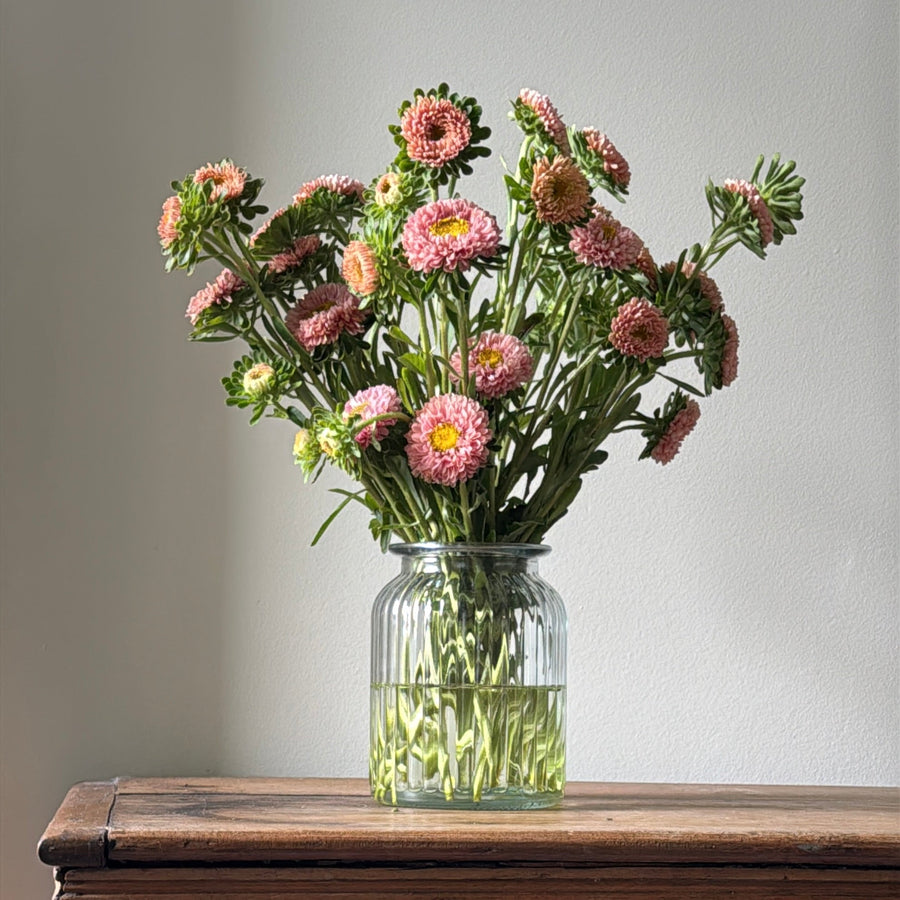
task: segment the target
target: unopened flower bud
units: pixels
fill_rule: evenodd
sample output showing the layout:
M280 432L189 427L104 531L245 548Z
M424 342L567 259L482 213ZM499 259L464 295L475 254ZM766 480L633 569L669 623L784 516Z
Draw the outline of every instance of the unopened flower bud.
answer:
M340 435L332 428L325 427L319 430L317 437L320 450L326 455L331 458L335 457L340 449L341 443Z
M275 384L276 378L274 369L266 363L260 363L253 366L243 375L243 387L247 396L254 399L259 399L269 392Z
M298 463L308 449L312 439L309 430L305 428L301 428L295 435L293 446L293 456Z
M402 199L401 182L400 176L396 173L390 172L382 176L377 183L375 189L375 201L378 206L383 207L396 205Z

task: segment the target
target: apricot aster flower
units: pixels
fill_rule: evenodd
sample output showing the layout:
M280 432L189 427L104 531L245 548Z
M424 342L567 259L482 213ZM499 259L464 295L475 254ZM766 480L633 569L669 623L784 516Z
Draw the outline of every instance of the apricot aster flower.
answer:
M736 193L745 198L759 226L762 246L764 247L772 241L774 234L774 225L768 207L755 185L744 180L727 179L724 183L725 190Z
M439 168L454 159L468 146L472 134L471 124L465 112L446 99L440 99L430 96L423 96L413 105L407 108L401 119L401 134L407 143L407 154L409 158L433 168Z
M246 180L246 173L229 161L224 161L219 164L207 164L196 171L193 178L195 183L200 184L210 181L214 184L210 197L211 200L223 199L228 200L236 198L242 194Z
M639 363L644 363L646 359L661 356L668 343L668 323L662 312L645 298L634 297L619 308L616 317L612 320L609 338L612 345L624 355L636 357Z
M342 332L354 335L362 333L365 312L359 309L359 300L343 284L326 283L309 292L286 314L285 323L300 345L310 352L317 346L334 343Z
M399 395L395 389L387 385L377 385L359 391L345 403L343 414L344 420L348 421L355 416L364 421L378 415L402 411ZM379 442L385 438L391 426L397 423L397 418L392 417L381 419L363 428L355 434L355 440L364 449L368 447L373 439Z
M214 282L208 284L191 298L185 316L190 319L192 326L196 324L202 312L214 304L222 305L231 301L235 292L245 286L245 282L226 267L216 278Z
M303 184L293 198L295 205L307 199L317 190L321 188L335 194L362 199L364 188L362 183L347 176L335 175L325 175Z
M468 367L470 375L475 377L476 392L485 398L494 398L502 396L526 383L533 375L534 363L530 352L522 341L511 335L485 331L469 349L468 356ZM461 371L461 353L457 350L452 356L450 362L458 376Z
M469 201L462 199L437 200L420 208L407 219L402 236L402 244L411 267L418 271L429 272L441 269L447 272L468 270L471 260L477 257L491 257L496 254L500 240L500 230L493 216Z
M375 254L369 245L361 241L352 241L345 247L342 266L342 276L352 291L362 296L366 296L372 293L378 288L380 280Z
M737 378L739 338L737 328L733 319L726 314L722 314L721 318L725 329L726 337L723 353L720 372L722 386L727 387Z
M572 228L569 245L579 262L596 266L618 270L626 269L636 264L643 245L642 240L631 230L618 221L604 208L598 206L592 218L586 225Z
M686 399L684 407L674 416L669 426L650 454L651 458L660 464L665 465L672 461L677 454L685 437L693 430L700 416L700 406L694 399Z
M557 147L566 155L571 154L571 149L563 122L557 110L548 97L530 89L522 89L517 98L532 110L536 115Z
M445 394L433 397L417 412L408 432L406 452L412 474L427 482L453 486L472 477L487 461L489 455L488 444L492 437L487 411L476 400L457 394Z
M168 248L174 241L177 237L177 226L181 213L181 202L178 196L170 196L164 203L162 209L162 215L159 221L157 230L161 243L164 248Z
M581 218L590 202L590 187L584 175L570 158L558 155L552 162L546 158L539 159L534 165L531 195L538 220L552 224L571 223Z
M589 149L603 159L603 166L604 170L618 186L626 188L630 181L631 173L627 162L609 138L604 134L592 128L585 128L583 132Z

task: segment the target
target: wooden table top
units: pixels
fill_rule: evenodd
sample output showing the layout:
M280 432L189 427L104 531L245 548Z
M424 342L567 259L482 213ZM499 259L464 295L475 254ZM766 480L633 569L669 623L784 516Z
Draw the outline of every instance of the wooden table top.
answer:
M570 783L562 806L548 811L471 811L392 809L375 804L363 779L213 778L125 778L80 784L73 786L40 841L39 856L46 864L63 867L101 867L110 864L161 864L337 861L343 863L431 861L481 863L551 862L646 865L696 863L895 867L900 865L900 788Z

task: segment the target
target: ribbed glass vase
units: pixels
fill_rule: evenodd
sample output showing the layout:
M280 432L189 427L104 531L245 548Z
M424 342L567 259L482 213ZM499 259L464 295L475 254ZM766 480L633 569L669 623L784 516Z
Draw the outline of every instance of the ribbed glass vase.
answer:
M565 778L566 675L567 618L561 596L538 575L538 557L549 552L548 547L518 544L400 544L390 550L401 557L401 573L384 587L375 601L372 618L370 780L374 799L387 805L444 808L534 809L556 805L563 797Z

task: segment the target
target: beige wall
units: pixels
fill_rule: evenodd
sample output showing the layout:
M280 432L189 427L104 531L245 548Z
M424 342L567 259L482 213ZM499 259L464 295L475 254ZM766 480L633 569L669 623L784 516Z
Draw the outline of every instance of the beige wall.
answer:
M393 155L386 126L411 90L444 81L481 99L496 151L465 190L501 214L497 152L512 153L516 132L505 119L508 99L527 86L549 93L570 123L605 128L632 164L632 198L621 214L662 261L706 234L705 180L747 174L758 151L797 157L809 183L802 232L761 263L747 254L725 261L715 275L742 332L741 373L734 387L710 400L680 459L665 469L635 460L639 446L625 436L549 539L555 550L543 571L567 598L571 619L570 776L575 779L886 784L898 782L898 412L897 7L887 2L782 3L656 2L233 2L186 0L2 0L2 265L2 863L2 900L49 896L49 873L33 859L36 839L71 782L123 774L366 774L368 615L371 597L396 568L369 541L363 517L351 510L312 551L308 543L332 505L337 475L305 487L290 459L291 430L225 409L219 382L239 348L189 346L182 311L198 284L163 274L154 227L169 181L228 154L268 180L264 201L276 208L307 179L335 171L370 180Z

